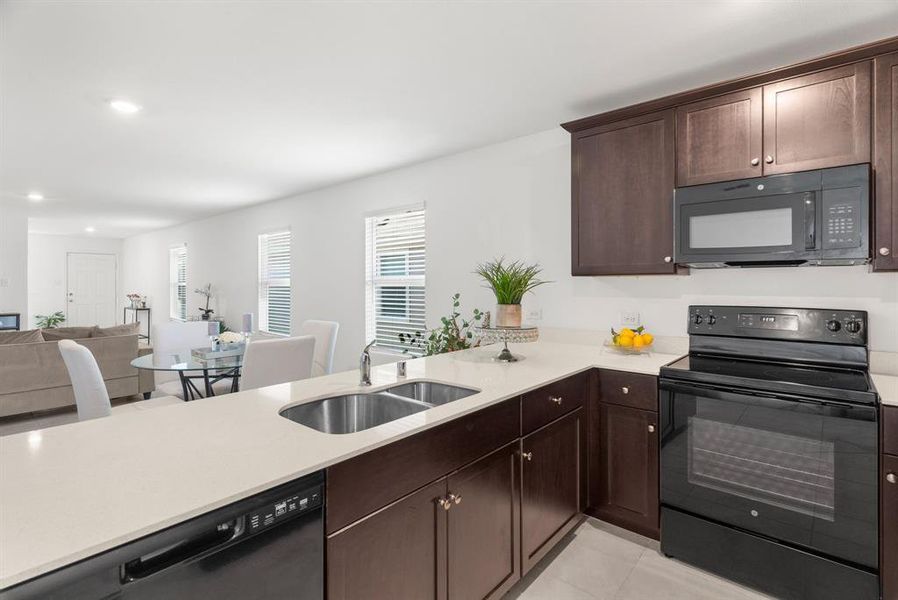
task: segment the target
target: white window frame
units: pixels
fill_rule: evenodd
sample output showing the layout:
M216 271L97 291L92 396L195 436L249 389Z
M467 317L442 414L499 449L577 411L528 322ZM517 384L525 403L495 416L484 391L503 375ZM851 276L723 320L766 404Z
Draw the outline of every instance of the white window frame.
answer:
M169 283L170 319L180 321L187 321L187 266L188 256L186 243L170 247L169 252ZM181 298L180 290L183 290L183 302ZM179 277L183 273L183 280ZM184 266L179 265L182 261Z
M426 213L425 205L414 205L368 214L365 219L366 240L365 331L365 343L376 339L382 351L399 353L406 349L413 356L422 355L421 349L399 344L397 340L378 335L378 325L390 324L394 330L398 329L411 335L418 331L426 333L426 321L423 315L426 310ZM409 215L411 213L420 213L424 253L420 274L409 274L410 260L410 251L401 249L378 253L377 248L378 223L383 223L385 219ZM389 287L405 288L418 287L422 288L424 296L420 303L420 315L415 322L411 315L412 308L416 306L407 290L405 298L405 315L378 315L378 291ZM391 256L404 256L405 274L384 275L378 267L383 265L382 258ZM378 258L382 262L378 266ZM403 322L409 325L403 327Z
M292 231L288 228L262 232L258 236L258 298L259 330L273 335L290 336L292 329ZM270 277L267 266L268 257L267 250L268 239L273 236L281 236L286 234L288 241L288 253L287 260L288 272L286 277ZM269 318L269 291L270 287L285 287L289 289L288 300L288 313L286 317L287 329L273 330Z

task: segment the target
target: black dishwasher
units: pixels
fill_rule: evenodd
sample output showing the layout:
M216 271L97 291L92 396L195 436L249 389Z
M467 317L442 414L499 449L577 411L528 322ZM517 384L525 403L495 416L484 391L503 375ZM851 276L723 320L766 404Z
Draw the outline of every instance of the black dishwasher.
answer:
M275 599L320 600L324 594L323 474L319 472L267 491L0 592L0 600L34 599L98 600L102 599L145 600L153 599L262 600Z

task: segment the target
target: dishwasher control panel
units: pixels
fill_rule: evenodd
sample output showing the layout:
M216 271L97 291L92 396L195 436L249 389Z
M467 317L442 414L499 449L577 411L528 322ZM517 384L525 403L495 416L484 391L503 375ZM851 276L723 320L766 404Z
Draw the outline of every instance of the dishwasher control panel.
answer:
M322 504L322 488L318 486L304 491L275 501L246 514L246 527L248 534L256 533L284 520L311 510L319 508Z

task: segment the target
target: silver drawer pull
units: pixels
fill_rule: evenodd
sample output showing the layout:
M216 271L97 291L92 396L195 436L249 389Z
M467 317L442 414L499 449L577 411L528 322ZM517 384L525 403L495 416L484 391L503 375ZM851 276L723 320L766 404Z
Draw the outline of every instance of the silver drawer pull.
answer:
M628 394L629 392L629 388L626 386L625 386L621 388L622 393L624 394Z
M532 452L522 452L521 456L528 461L532 461L533 456Z
M886 479L888 483L893 484L894 484L898 483L898 475L892 472L890 472L886 474Z
M563 398L559 396L559 397L550 396L549 399L554 403L558 405L561 405L563 401Z
M651 424L649 425L648 426L648 432L653 433L655 432L655 425Z

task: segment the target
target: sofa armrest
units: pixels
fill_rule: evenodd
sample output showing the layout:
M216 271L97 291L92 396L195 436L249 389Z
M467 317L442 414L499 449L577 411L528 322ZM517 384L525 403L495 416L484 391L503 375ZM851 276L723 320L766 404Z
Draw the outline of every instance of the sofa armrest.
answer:
M138 392L142 394L149 394L155 390L155 372L147 369L138 369ZM138 357L153 353L152 345L139 344L137 353Z

